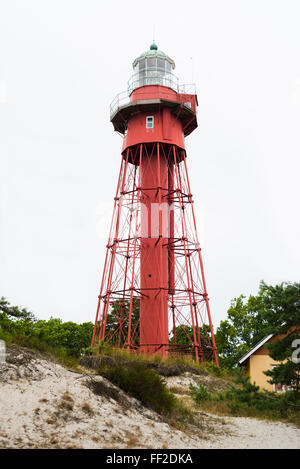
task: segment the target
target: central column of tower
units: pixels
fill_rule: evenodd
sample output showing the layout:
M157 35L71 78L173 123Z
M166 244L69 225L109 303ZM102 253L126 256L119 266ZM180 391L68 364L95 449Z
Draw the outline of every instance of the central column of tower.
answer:
M140 262L140 285L141 289L140 312L140 337L141 351L147 353L155 353L165 356L168 343L168 303L169 271L168 238L169 226L168 201L166 196L168 192L168 159L161 153L159 144L154 144L154 150L150 154L144 151L141 162L141 224L142 230Z

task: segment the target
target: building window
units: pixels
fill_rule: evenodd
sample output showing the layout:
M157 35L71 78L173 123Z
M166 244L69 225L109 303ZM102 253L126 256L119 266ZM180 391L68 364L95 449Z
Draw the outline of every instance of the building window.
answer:
M284 393L284 392L292 390L292 388L291 387L284 384L278 383L273 383L273 392L280 393ZM271 365L272 369L279 365Z
M154 116L147 116L146 119L146 128L149 129L153 129L154 127Z

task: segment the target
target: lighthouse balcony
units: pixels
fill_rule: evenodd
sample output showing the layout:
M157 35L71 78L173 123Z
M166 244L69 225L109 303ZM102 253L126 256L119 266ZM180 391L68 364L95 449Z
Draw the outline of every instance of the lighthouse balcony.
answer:
M171 109L178 117L182 122L184 130L184 134L187 135L197 126L196 121L196 106L198 105L195 84L185 84L178 86L177 91L168 87L157 85L145 85L135 89L130 94L128 90L117 95L110 105L110 119L113 124L116 131L124 134L126 129L128 120L133 113L148 111L154 111L162 105Z
M128 90L122 92L116 95L116 96L110 105L110 120L115 115L118 110L124 106L128 105L132 101L131 98L132 91ZM178 95L196 95L196 84L179 84L175 90ZM138 95L143 99L148 99L149 94L150 90L145 86L154 85L156 83L150 83L140 86L144 89L139 89ZM169 90L161 87L164 87L174 89L171 87L166 86L168 85L163 85L157 84L159 87L161 96L166 98L170 97Z

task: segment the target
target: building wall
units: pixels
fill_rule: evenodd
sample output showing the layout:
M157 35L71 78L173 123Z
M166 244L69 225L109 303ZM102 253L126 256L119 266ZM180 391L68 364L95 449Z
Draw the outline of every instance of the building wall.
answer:
M268 348L264 345L262 345L249 357L243 365L245 369L245 374L250 377L250 382L254 384L254 382L262 389L270 391L282 392L287 390L289 388L285 385L277 384L274 388L274 385L267 382L272 378L265 375L263 372L268 370L272 370L272 367L279 364L281 362L277 362L270 357ZM268 343L283 339L286 335L277 335L268 340L267 344ZM294 326L291 330L295 330Z
M271 379L262 372L272 369L272 365L277 363L267 355L256 354L249 357L250 379L251 383L256 383L261 389L265 389L269 391L273 391L273 385L267 382Z

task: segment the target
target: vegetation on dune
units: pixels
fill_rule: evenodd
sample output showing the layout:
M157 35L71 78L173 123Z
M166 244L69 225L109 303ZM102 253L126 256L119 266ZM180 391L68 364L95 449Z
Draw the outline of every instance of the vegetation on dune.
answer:
M174 418L178 422L191 421L191 414L166 386L165 377L178 376L186 372L201 376L209 375L221 378L228 384L222 388L222 392L212 392L203 383L196 387L191 387L191 396L195 403L207 411L229 414L280 419L300 423L300 364L292 361L293 345L295 340L300 342L300 284L284 283L273 287L261 282L257 296L250 295L247 300L243 295L233 300L228 311L228 318L221 323L215 335L220 357L221 367L217 367L211 362L200 365L187 356L171 356L164 360L158 356L148 356L114 348L102 342L92 349L90 345L94 325L90 322L79 324L71 322L63 322L59 319L38 320L27 309L11 306L5 298L0 298L0 339L5 340L8 345L13 344L24 346L55 355L62 363L76 365L80 364L93 369L145 405L170 419ZM283 383L291 386L291 391L280 395L260 390L256 385L251 383L236 366L238 359L260 340L270 333L277 335L283 334L287 336L269 345L270 355L273 359L284 362L267 373L273 383ZM121 304L117 303L107 321L107 326L115 338L114 347L119 344L116 333L120 314L124 319L120 345L124 345L128 327L128 304L122 311ZM187 333L193 333L186 325L183 335L180 325L176 332L181 341L188 340ZM138 308L135 304L133 315L133 321L138 334Z
M295 392L291 391L280 394L265 391L261 391L259 387L254 384L250 383L249 378L245 376L241 371L231 385L229 391L213 393L208 391L206 387L202 383L198 387L190 385L190 395L199 407L207 411L223 415L230 415L271 419L274 420L283 420L300 425L300 398Z
M172 391L167 387L165 379L161 374L162 368L153 369L151 365L159 364L159 361L144 360L136 361L134 356L125 357L120 354L116 357L115 355L111 361L103 360L102 364L96 372L121 389L128 395L135 398L144 406L156 412L161 415L171 424L177 428L183 428L189 424L198 425L199 423L191 411L181 400L177 399ZM173 368L174 362L171 369L176 373L177 370ZM164 371L168 366L168 364L164 364Z
M136 363L140 363L146 368L151 368L163 377L178 376L186 372L199 375L209 374L226 379L230 379L230 377L235 376L235 370L228 369L224 367L217 367L214 362L206 362L200 365L196 363L195 358L188 355L170 355L166 358L163 358L159 355L150 355L129 351L125 349L114 348L103 341L93 348L89 347L83 351L83 355L79 361L83 366L97 370L101 367L102 363L111 365L117 362L123 363L124 365Z
M171 377L180 376L184 373L190 373L191 375L208 376L224 377L225 380L231 380L228 370L219 368L214 363L207 363L199 366L194 359L184 356L170 357L164 359L157 355L151 356L143 354L138 354L123 350L116 349L102 341L98 346L93 349L86 350L87 355L81 357L79 361L84 367L94 369L99 375L103 376L124 391L124 392L140 401L143 405L155 411L165 417L167 420L178 428L182 428L187 424L199 425L199 419L195 418L192 410L180 399L174 396L174 392L166 386L166 377Z
M141 363L134 362L125 364L119 361L108 366L104 364L98 371L98 373L110 380L114 384L133 397L137 398L141 403L159 413L170 415L176 406L176 400L173 394L166 387L164 379L153 370L146 367Z
M201 387L197 389L191 389L192 396L197 403L212 411L240 415L281 419L300 424L300 363L292 359L295 344L300 344L300 283L284 283L274 286L261 282L257 296L250 295L247 301L243 295L233 300L228 311L228 319L221 322L216 334L216 341L220 356L221 366L236 367L238 359L242 356L267 335L272 334L280 337L272 343L266 344L271 358L278 362L282 362L265 373L270 379L270 383L286 384L290 387L290 391L280 394L264 391L254 384L250 383L249 378L244 376L243 369L240 370L236 385L232 385L230 390L222 394L211 394Z

